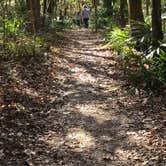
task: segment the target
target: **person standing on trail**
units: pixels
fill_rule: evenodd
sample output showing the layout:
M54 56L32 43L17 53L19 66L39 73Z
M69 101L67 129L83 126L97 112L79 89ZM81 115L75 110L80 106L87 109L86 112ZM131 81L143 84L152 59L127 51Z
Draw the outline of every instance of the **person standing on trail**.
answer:
M90 11L88 7L86 6L88 5L85 5L83 6L82 15L84 26L86 28L90 27L89 26L89 25Z
M79 28L81 25L81 12L79 12L81 11L77 12L76 17L76 23Z

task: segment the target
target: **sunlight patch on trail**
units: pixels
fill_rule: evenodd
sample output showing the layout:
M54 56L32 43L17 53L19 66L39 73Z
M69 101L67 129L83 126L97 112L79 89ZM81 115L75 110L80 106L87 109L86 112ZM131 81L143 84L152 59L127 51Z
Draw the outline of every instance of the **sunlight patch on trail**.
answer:
M14 87L15 92L17 92L21 94L21 93L28 96L35 97L41 97L38 91L37 91L33 88L28 87L24 87L24 89L22 89Z
M95 140L93 136L88 132L80 128L71 128L73 129L69 129L66 139L67 143L66 144L72 149L76 152L81 152L86 150L91 149L95 147Z
M93 39L94 40L90 39L92 40L88 39L90 40L81 40L77 42L80 44L86 45L85 44L89 46L91 46L95 44L93 43L98 41L99 40L95 40Z
M42 141L46 144L51 148L57 148L64 144L64 140L63 137L62 137L55 132L51 131L50 131L42 137L39 138L39 141Z
M115 153L119 160L125 162L132 160L130 159L137 160L140 158L141 158L141 154L137 153L136 150L132 149L133 150L128 150L121 148L117 148L115 151Z
M111 118L109 113L104 111L103 108L104 110L104 104L79 104L75 105L75 109L77 113L78 112L86 116L88 116L92 117L100 124L105 122L106 121L111 119Z
M164 145L165 145L165 141L157 136L156 131L157 130L151 129L151 131L142 130L136 131L129 131L126 133L128 137L128 141L132 144L142 147L143 147L148 150L151 150L155 148L158 149L162 150ZM157 141L160 140L159 142Z
M73 72L72 77L74 77L78 82L83 83L95 83L96 82L96 78L91 75L92 74L87 73L85 69L78 67L76 67L70 70Z

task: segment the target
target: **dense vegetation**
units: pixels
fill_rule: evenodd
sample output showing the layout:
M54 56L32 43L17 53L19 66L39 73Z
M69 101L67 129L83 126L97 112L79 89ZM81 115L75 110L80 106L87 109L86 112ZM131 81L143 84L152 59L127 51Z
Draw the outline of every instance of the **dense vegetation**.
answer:
M120 8L115 8L114 11L115 13L119 13L118 17L119 23L117 20L115 25L113 26L108 34L108 41L114 49L117 54L120 55L123 62L125 73L128 78L133 84L135 86L140 86L146 89L150 88L151 89L163 86L165 86L166 77L165 68L166 49L165 46L166 39L165 30L165 16L164 18L165 6L164 1L151 1L129 1L127 9L127 1L120 1ZM129 19L127 18L129 13Z
M47 43L51 40L51 36L58 35L54 40L59 40L60 31L61 31L67 27L71 27L73 19L77 11L81 10L83 4L88 4L91 10L91 27L94 29L104 29L106 37L107 46L111 46L114 50L121 58L126 75L127 78L132 81L135 86L142 84L143 88L151 88L158 87L158 85L165 86L166 78L166 71L165 67L166 57L166 50L165 45L166 39L165 30L166 32L165 23L165 15L166 9L164 0L160 1L156 0L143 0L135 1L119 0L121 1L113 0L105 0L101 1L97 0L89 0L83 1L71 0L73 1L65 0L36 0L18 1L7 0L5 1L1 1L0 16L0 29L1 31L0 36L1 56L29 56L27 57L38 55L45 49L49 47Z

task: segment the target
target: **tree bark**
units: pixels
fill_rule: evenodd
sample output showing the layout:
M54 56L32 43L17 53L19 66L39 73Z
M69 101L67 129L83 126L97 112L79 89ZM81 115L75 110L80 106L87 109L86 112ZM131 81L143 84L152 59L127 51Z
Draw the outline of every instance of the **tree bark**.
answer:
M92 0L95 11L95 19L94 17L95 21L95 32L99 31L98 30L98 10L99 0L93 0L93 2Z
M40 0L26 0L27 4L27 30L32 33L35 33L39 31L40 25Z
M144 22L144 18L142 8L142 0L129 0L129 18L131 22L134 21Z
M127 22L125 18L125 11L127 7L127 0L120 0L120 23L121 27L125 27L125 26Z
M52 15L54 11L55 5L55 1L54 0L50 0L49 2L48 9L47 10L50 15Z
M160 39L161 40L163 37L162 27L161 12L161 0L152 0L152 30L153 44L156 45Z
M42 21L44 27L45 24L46 13L47 7L47 0L43 0L43 20Z
M140 29L144 28L145 27L141 24L140 23L140 22L144 22L144 18L142 8L142 0L129 0L129 19L131 30L131 34L132 36L136 36L138 33Z

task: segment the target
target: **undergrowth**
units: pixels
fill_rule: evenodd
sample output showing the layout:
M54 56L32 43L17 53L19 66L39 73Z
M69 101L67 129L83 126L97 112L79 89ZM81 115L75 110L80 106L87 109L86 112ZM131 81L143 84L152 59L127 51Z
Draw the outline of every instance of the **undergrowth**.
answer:
M163 87L166 87L166 34L161 42L160 40L159 47L155 48L153 47L152 42L151 32L149 28L149 25L145 25L141 28L137 30L137 34L133 37L130 36L131 32L130 28L127 27L123 29L121 29L117 27L112 29L107 35L107 46L110 46L120 58L121 60L122 67L124 71L126 78L131 85L138 88L154 90L159 89Z

